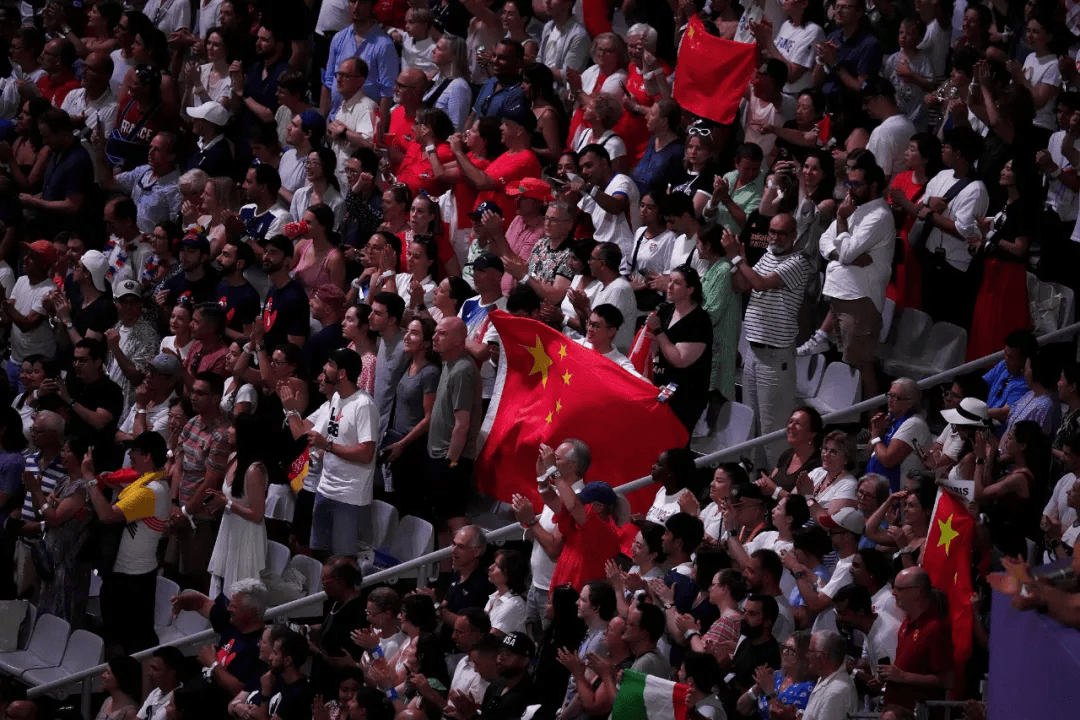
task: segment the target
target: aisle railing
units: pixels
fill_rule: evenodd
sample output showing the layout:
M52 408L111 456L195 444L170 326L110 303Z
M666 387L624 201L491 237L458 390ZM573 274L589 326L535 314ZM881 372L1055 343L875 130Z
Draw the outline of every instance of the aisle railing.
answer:
M78 683L82 684L83 717L90 717L89 707L92 682L107 666L103 664L27 690L31 699ZM451 549L447 547L365 577L362 583L364 587L391 581L409 572L432 564L450 556ZM698 467L714 465L720 461L739 457L758 447L785 437L786 430L782 429L698 458ZM272 620L290 616L319 614L326 599L325 591L269 609L265 618ZM917 384L924 390L1003 359L1003 350L927 378ZM879 407L887 400L882 394L823 417L825 423L851 417L855 413ZM164 645L186 648L213 640L218 634L212 630L205 630L193 635L177 639ZM1039 337L1040 345L1061 341L1080 333L1080 321ZM521 532L520 525L514 523L487 533L488 541L499 541ZM619 485L614 491L619 494L625 494L654 484L650 476ZM134 658L141 660L151 657L156 647L133 654Z

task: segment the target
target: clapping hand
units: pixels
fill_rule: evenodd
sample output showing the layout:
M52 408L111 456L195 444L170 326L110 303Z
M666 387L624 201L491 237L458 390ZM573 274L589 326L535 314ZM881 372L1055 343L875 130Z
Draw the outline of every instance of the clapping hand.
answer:
M379 637L371 627L353 630L350 634L350 639L358 646L370 651L379 645Z
M760 665L754 672L754 676L755 682L761 690L768 691L774 689L774 682L773 678L774 670L767 665Z
M514 510L517 521L524 527L532 523L536 517L535 509L531 501L523 495L519 494L514 494L512 500L512 506Z
M585 667L585 663L576 653L564 648L557 649L557 660L562 665L575 677L581 677Z
M696 518L700 513L700 504L696 496L691 492L687 491L681 493L678 497L677 502L681 511Z
M661 578L654 578L649 582L648 590L659 603L665 605L674 601L674 588L666 585Z

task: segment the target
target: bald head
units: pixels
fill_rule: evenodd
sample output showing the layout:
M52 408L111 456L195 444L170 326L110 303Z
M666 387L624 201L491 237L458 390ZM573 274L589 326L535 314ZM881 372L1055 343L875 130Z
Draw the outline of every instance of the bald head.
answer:
M444 360L454 360L464 351L467 337L467 329L463 320L455 316L445 318L437 324L433 342L434 350L443 356Z
M428 85L428 80L426 74L418 68L412 68L403 71L398 75L395 88L395 99L412 114L421 106L424 93Z
M908 618L915 619L921 616L934 605L934 599L932 593L932 587L929 576L923 568L916 566L904 570L897 574L893 586L893 595L899 608L906 614Z
M36 720L37 716L37 708L35 702L28 700L19 700L11 703L7 709L6 717L12 720Z
M776 214L770 221L768 241L770 245L770 251L782 254L789 252L793 247L797 237L795 217L789 213ZM779 246L779 253L771 249L773 245Z

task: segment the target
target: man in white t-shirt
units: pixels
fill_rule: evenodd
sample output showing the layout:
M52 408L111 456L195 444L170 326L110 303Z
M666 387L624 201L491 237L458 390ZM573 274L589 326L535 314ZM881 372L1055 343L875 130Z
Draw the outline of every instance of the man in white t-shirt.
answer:
M84 472L89 498L99 519L106 524L126 524L111 572L105 576L100 595L103 621L106 629L106 642L119 644L128 655L158 643L154 627L154 611L158 563L157 549L171 511L171 498L169 478L165 470L168 450L164 437L156 432L145 431L132 440L129 449L132 467L141 477L121 491L115 504L110 503L99 487L92 466Z
M23 360L30 355L42 355L52 360L56 353L56 339L48 319L48 314L42 301L55 287L50 276L58 254L53 244L47 240L38 240L31 243L23 243L25 250L23 261L24 274L17 278L9 299L0 289L0 315L11 323L10 348L10 359L5 361L5 369L10 387L21 393L24 389L19 373Z
M629 176L614 172L611 167L611 159L607 151L600 145L593 144L585 147L579 154L579 168L583 180L570 183L567 188L570 193L578 193L581 197L577 206L590 215L594 228L593 238L598 242L615 242L621 249L626 266L622 270L627 270L633 246L634 233L640 224L639 190Z
M863 679L871 688L879 689L882 683L870 673L869 669L878 664L889 664L895 660L899 628L902 622L891 615L874 611L869 593L864 587L857 585L849 585L839 590L834 599L837 629L849 634L857 633L863 636L862 658L858 663L859 668L856 672L863 674Z
M637 312L636 297L628 280L619 273L623 262L623 254L618 244L611 242L601 242L593 249L588 263L591 275L598 280L601 286L591 300L582 290L570 289L566 295L577 314L564 318L569 336L578 339L586 333L592 307L606 304L614 306L625 319L630 318L632 322L622 323L614 339L615 348L623 353L629 353L633 339L633 320Z
M911 136L915 134L916 128L909 118L902 113L896 102L895 89L889 79L878 76L872 76L864 83L861 93L864 105L871 117L881 123L871 132L866 149L873 154L878 166L885 172L886 184L895 176L906 169L905 155Z
M165 720L167 707L172 700L174 691L181 686L180 679L184 674L188 661L178 648L170 646L156 648L148 664L147 680L152 688L137 715L138 720Z
M582 345L597 352L637 377L642 377L627 356L617 350L613 345L613 341L622 326L633 320L627 321L620 310L613 305L605 303L592 307L586 327L585 337L576 341Z
M108 53L90 53L85 60L81 87L72 90L65 97L60 107L72 117L72 122L76 127L76 134L87 139L95 129L100 126L107 137L114 127L118 108L118 101L111 91L110 80L113 70L113 62Z
M526 623L536 635L550 624L551 620L545 616L546 603L555 566L563 546L563 539L553 519L554 511L545 503L542 513L537 517L531 501L523 495L515 494L512 500L516 518L525 530L526 538L534 542L530 561L532 573L532 585L528 592ZM585 443L576 439L567 439L553 450L542 444L536 466L538 480L547 478L556 473L567 480L575 492L579 492L584 485L584 476L591 464L591 451Z
M339 349L332 352L322 371L325 383L334 386L336 392L330 399L330 413L324 430L313 429L308 432L309 441L314 449L323 451L323 465L314 503L310 546L317 555L343 554L354 555L360 550L360 529L368 527L370 520L369 511L373 496L377 417L374 402L368 394L359 390L356 384L363 366L360 356L353 350Z
M829 579L820 589L816 587L814 574L810 568L802 568L792 571L803 599L809 611L817 614L813 627L815 631L836 630L836 614L832 608L833 598L840 589L853 583L851 568L861 535L865 530L865 518L856 508L845 507L838 510L835 514L823 516L820 524L829 532L832 545L839 558Z
M452 636L457 648L465 654L455 667L450 686L450 695L456 691L463 692L477 704L481 704L489 682L485 680L477 669L473 653L496 655L501 643L500 639L490 634L491 624L486 613L480 607L467 607L458 614L454 624ZM453 701L449 700L444 711L444 716L453 717Z

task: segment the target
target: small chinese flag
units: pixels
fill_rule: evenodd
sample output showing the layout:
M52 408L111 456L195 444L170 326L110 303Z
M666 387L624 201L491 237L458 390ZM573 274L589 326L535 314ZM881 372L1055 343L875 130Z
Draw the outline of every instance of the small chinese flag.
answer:
M696 15L691 17L679 50L673 95L677 103L694 114L725 125L733 122L747 87L756 70L756 45L732 41L710 35Z
M536 320L516 317L500 311L489 313L507 359L500 373L495 412L490 412L481 434L475 473L479 490L506 503L517 493L526 494L539 507L535 467L540 443L555 447L566 438L579 438L589 445L593 463L587 474L588 480L602 480L614 487L648 475L655 458L664 450L687 445L687 431L667 405L657 402L658 388L632 375L615 363ZM636 511L646 510L656 492L648 488L631 495L631 506Z
M947 492L939 492L922 555L922 565L929 576L933 586L943 592L948 600L955 666L959 676L972 651L973 611L971 604L972 588L971 576L975 526L975 520L961 499Z

